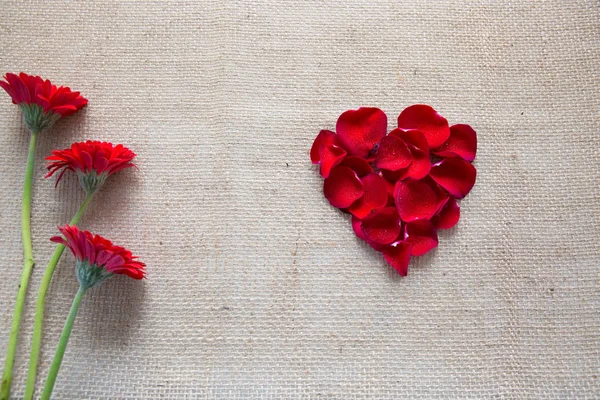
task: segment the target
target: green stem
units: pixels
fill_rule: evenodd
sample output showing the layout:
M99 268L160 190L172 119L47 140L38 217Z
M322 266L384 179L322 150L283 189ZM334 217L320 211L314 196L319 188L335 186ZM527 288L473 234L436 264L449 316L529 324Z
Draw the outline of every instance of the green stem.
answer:
M45 301L49 286L51 280L55 269L65 249L65 245L59 244L56 248L54 253L48 264L45 271L39 288L37 300L31 349L27 382L25 392L24 399L29 400L33 399L39 355L41 347L44 314L45 308ZM93 196L93 192L89 192L80 207L78 211L70 221L70 225L77 225L84 213Z
M81 285L73 301L69 314L65 323L53 361L49 371L48 375L41 398L43 400L49 400L61 365L71 332L74 320L75 320L80 303L87 289L87 288Z
M24 302L31 274L35 263L33 257L33 252L31 236L31 200L37 139L39 132L32 131L30 139L22 201L22 236L24 260L24 264L15 306L9 339L5 361L4 371L0 388L0 400L8 400L11 386L14 361Z

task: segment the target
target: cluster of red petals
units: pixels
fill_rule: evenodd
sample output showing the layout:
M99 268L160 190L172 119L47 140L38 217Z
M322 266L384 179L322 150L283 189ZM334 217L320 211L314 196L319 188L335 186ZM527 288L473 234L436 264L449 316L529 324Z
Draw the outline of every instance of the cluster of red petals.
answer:
M77 92L71 91L69 87L58 87L54 85L48 80L44 80L38 76L29 75L22 72L18 75L9 72L5 76L5 81L0 80L0 85L11 97L14 104L36 104L42 107L45 112L50 112L64 116L72 114L84 107L88 101Z
M145 264L137 260L138 256L133 256L130 251L122 247L114 245L112 242L98 235L94 235L88 231L81 231L75 226L66 225L58 228L64 237L56 236L51 238L52 241L63 244L70 249L77 260L83 262L87 262L91 265L103 269L109 274L123 274L135 279L142 279L145 275Z
M112 143L96 141L87 141L74 143L69 148L62 150L53 150L50 156L46 157L48 173L45 177L50 177L56 172L63 169L57 180L57 184L67 170L84 174L94 172L98 175L104 174L108 176L123 169L136 166L132 162L136 154L122 144L114 145Z
M324 179L324 194L332 205L352 214L352 226L357 236L382 253L386 261L404 277L407 273L410 256L423 255L438 245L437 229L451 229L459 220L460 210L457 200L466 196L475 184L476 170L471 163L475 157L477 145L476 132L468 125L461 124L449 126L448 121L431 107L426 105L413 105L402 111L398 118L398 127L387 134L387 115L378 108L363 108L344 112L337 121L335 133L328 130L321 131L315 140L310 152L311 160L314 164L320 164L320 171Z

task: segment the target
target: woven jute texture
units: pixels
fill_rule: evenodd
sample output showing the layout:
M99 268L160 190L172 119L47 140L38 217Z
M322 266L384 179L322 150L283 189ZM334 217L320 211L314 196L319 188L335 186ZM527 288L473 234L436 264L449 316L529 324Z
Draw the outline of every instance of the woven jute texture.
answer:
M54 179L44 180L43 157L78 140L95 139L124 143L137 153L139 170L127 170L111 177L93 202L81 225L129 248L148 264L148 279L141 282L117 276L86 295L79 313L54 392L55 399L590 399L600 396L600 4L594 1L292 1L277 0L178 2L74 2L62 0L44 3L3 0L0 13L0 71L27 71L79 90L91 101L85 111L61 121L39 139L32 219L36 261L18 348L13 398L23 397L35 298L43 270L55 246L48 239L74 214L84 195L72 173L54 189ZM411 262L408 278L399 278L378 254L354 236L348 216L331 207L322 195L322 179L307 153L319 129L333 129L340 112L362 106L376 106L387 112L391 130L400 111L411 103L429 103L452 123L470 123L478 131L477 185L461 203L463 217L456 228L441 233L438 249ZM4 355L22 263L20 232L20 200L28 138L19 109L0 93L0 358ZM72 254L65 253L50 287L37 394L42 386L77 284Z

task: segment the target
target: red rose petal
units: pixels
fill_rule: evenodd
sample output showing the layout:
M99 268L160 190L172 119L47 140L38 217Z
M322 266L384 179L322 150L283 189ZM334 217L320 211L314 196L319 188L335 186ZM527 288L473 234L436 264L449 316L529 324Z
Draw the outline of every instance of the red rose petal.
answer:
M433 165L430 172L431 178L452 195L457 198L462 198L467 195L475 184L476 176L476 170L474 166L468 162L460 158L452 157L454 158L447 158Z
M319 153L320 159L320 172L323 177L326 178L329 176L331 169L342 162L347 153L341 147L331 144L321 144Z
M347 209L358 218L364 218L372 211L386 206L388 197L386 180L374 172L360 179L364 186L364 195Z
M423 133L419 130L413 129L404 130L404 129L397 128L391 131L389 135L398 137L404 141L407 145L416 147L418 149L424 152L429 153L429 145L427 139Z
M365 241L367 241L368 240L366 236L361 227L362 221L362 220L354 216L352 216L352 227L357 237Z
M411 153L412 161L410 165L403 173L400 177L400 179L405 179L409 178L417 180L423 179L425 177L429 174L431 168L431 164L430 155L428 151L426 152L416 148L409 146Z
M389 133L392 135L402 139L407 144L411 154L412 161L409 167L398 176L398 179L405 179L409 178L418 180L424 178L429 173L431 166L429 145L426 138L422 132L418 130L410 130L396 129Z
M395 207L395 201L394 197L395 183L390 181L387 178L386 180L384 175L384 181L385 179L387 189L388 197L388 201L387 205L390 206Z
M357 175L361 178L373 172L373 170L369 163L365 159L361 157L353 156L346 156L340 165L348 166L357 173Z
M433 185L427 180L420 181L398 181L395 186L394 194L396 206L399 214L403 221L408 222L420 219L431 219L439 208L439 197Z
M338 208L346 208L364 195L364 185L353 170L346 166L338 166L333 168L328 178L325 179L323 188L325 197L329 200L330 204Z
M408 167L411 162L411 153L403 140L395 136L385 136L380 142L379 148L378 148L374 164L378 168L394 171Z
M408 271L408 267L410 259L412 247L411 243L404 241L397 241L388 246L385 247L382 251L385 260L402 276L406 276Z
M460 216L460 207L457 202L455 198L450 197L432 221L432 222L437 229L449 229L453 227L458 223Z
M350 155L354 155L366 157L376 144L385 136L387 129L387 117L384 112L377 108L360 108L357 110L349 110L340 115L336 125L336 131L339 139L344 147Z
M380 244L389 244L395 241L398 237L401 231L401 223L397 211L394 207L385 207L370 214L363 220L361 226L364 233L368 240Z
M410 243L412 246L411 255L416 256L423 255L438 245L437 231L431 222L426 220L419 220L405 224L404 237L405 241Z
M328 130L321 130L314 141L310 151L310 155L312 163L315 164L319 163L321 159L320 156L320 148L322 144L335 144L335 133Z
M449 126L447 120L431 107L427 105L417 104L408 107L402 111L398 118L398 127L402 129L418 129L424 134L430 147L433 148L440 146L447 140L450 135Z
M450 197L450 196L447 191L446 191L437 184L434 180L429 177L427 177L422 180L429 183L428 184L433 188L436 193L438 206L436 211L434 215L438 214L443 206L445 205Z
M442 157L453 157L457 156L462 158L467 161L472 161L475 159L477 146L477 137L476 133L469 125L461 124L450 126L450 136L446 142L434 151L435 154Z
M396 181L403 177L404 174L406 173L407 169L403 169L398 171L391 171L383 169L380 171L383 177L394 185Z
M354 216L352 216L352 227L357 237L366 242L374 249L378 251L382 251L385 246L374 242L368 239L364 232L363 233L362 224L362 220Z

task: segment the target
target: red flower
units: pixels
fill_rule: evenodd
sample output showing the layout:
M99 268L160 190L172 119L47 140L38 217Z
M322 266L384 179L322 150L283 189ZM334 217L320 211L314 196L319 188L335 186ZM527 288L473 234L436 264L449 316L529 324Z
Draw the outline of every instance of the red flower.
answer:
M115 146L111 143L96 141L88 141L84 142L73 143L70 148L62 150L53 150L51 155L45 158L48 162L47 168L49 171L46 177L50 177L56 172L62 169L56 183L57 185L64 173L68 170L76 172L84 189L89 192L93 192L104 183L107 177L123 169L136 166L132 161L136 154L121 144Z
M410 257L425 254L438 245L437 229L450 229L457 223L460 217L460 209L456 200L467 195L475 184L476 170L470 162L474 160L477 146L476 132L469 126L460 124L449 127L446 119L428 105L414 105L405 109L398 118L398 127L386 135L387 118L383 112L376 108L362 108L345 112L340 116L336 125L336 133L326 130L320 132L311 149L311 161L321 166L321 175L325 178L324 187L325 196L332 205L352 214L352 226L357 236L382 253L386 261L402 275L406 275Z
M44 80L38 76L32 76L22 72L18 75L9 72L5 76L6 81L0 80L0 85L11 97L14 104L21 105L24 115L25 122L30 130L35 131L39 131L49 127L61 117L67 116L74 113L84 107L88 101L77 92L71 91L69 87L58 87L54 85L48 80Z
M112 242L98 235L94 235L88 231L81 231L75 226L66 225L58 228L64 237L56 236L51 238L52 241L63 244L71 250L76 259L76 271L78 279L82 285L88 288L99 284L113 275L118 274L123 274L135 279L141 279L145 277L145 264L137 260L138 256L133 256L130 251L122 247L114 245Z

